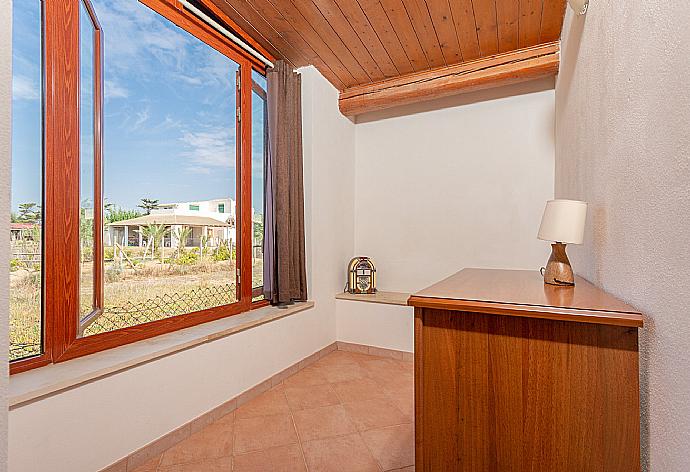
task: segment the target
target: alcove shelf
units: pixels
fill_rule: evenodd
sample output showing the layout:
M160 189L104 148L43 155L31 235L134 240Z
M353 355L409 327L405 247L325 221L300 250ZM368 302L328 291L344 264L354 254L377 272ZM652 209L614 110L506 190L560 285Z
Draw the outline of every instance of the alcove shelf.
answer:
M383 291L379 291L374 294L353 294L345 292L337 294L335 298L341 300L357 301L362 302L385 304L407 306L407 301L410 297L410 293Z

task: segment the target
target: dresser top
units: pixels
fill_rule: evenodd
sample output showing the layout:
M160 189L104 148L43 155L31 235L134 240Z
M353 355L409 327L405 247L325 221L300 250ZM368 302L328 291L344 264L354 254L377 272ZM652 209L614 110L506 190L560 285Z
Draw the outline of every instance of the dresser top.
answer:
M581 277L576 277L576 285L572 287L563 287L544 284L542 275L537 271L467 268L411 296L407 303L412 306L459 311L466 311L506 315L636 327L641 327L643 323L642 315L636 309L598 288Z

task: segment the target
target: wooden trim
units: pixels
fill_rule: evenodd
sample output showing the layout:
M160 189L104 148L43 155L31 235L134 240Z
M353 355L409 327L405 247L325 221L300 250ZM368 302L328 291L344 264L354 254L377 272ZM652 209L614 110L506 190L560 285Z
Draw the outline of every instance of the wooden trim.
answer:
M104 214L103 177L103 112L104 98L103 35L100 25L96 31L95 50L95 63L94 98L95 102L94 111L95 115L94 120L95 127L94 148L94 175L94 251L93 255L94 263L94 292L95 296L94 305L100 311L104 305L104 244L103 240ZM94 23L98 25L97 18Z
M247 60L260 70L264 70L265 66L262 62L247 53L240 47L221 34L201 20L186 10L175 0L137 0L166 19L229 58L239 64ZM269 54L268 58L273 57Z
M44 2L46 90L45 108L46 112L45 192L44 229L44 269L45 291L44 302L46 351L50 351L53 360L59 358L74 337L79 310L79 225L80 210L79 195L79 77L79 0L72 0L67 2Z
M262 87L257 82L252 79L252 91L258 95L262 100L266 101L267 99L267 91Z
M367 85L351 87L340 93L339 104L341 113L347 116L353 116L368 112L380 110L396 106L420 102L468 92L512 84L554 75L559 71L560 45L558 41L549 44L523 49L463 63L422 72L417 72Z
M252 258L252 157L252 88L253 81L251 65L245 62L240 69L241 85L239 92L241 115L240 131L241 135L240 163L239 167L240 173L238 182L241 182L240 199L240 210L241 222L239 234L239 238L241 248L239 256L240 266L240 300L250 306L252 298L252 267L253 263Z
M104 295L103 230L103 167L102 163L103 149L103 81L104 77L103 68L103 35L101 26L90 0L81 0L91 20L94 29L93 86L93 121L94 127L93 174L93 210L94 214L93 231L93 312L86 317L94 321L102 311ZM77 314L79 324L81 325L81 313ZM80 326L78 330L83 331L87 326Z
M247 311L247 307L238 302L233 304L216 307L205 310L172 317L82 338L74 338L71 343L67 344L60 357L54 358L54 362L60 362L146 339L170 332L241 313Z
M251 310L253 310L265 307L270 305L269 301L264 299L264 300L253 301L251 306Z
M222 21L219 22L226 27L272 62L276 62L276 57L263 47L260 43L244 32L240 26L234 21L214 3L210 0L198 0L200 4L211 12L215 16ZM265 73L266 67L263 63L259 69L263 73Z
M28 371L32 369L42 367L51 364L52 360L49 353L44 353L43 355L37 356L16 360L9 363L10 368L9 369L10 375L18 374L19 373Z
M423 310L415 307L414 312L414 354L415 358L414 367L414 374L416 383L420 385L424 385L424 348L423 341L424 321ZM422 407L424 403L423 390L419 388L415 388L414 397L415 429L415 464L420 465L424 463L424 447L423 411Z
M423 297L412 295L407 304L416 307L469 312L555 320L631 327L643 327L643 320L641 314L621 312L591 310L545 306L526 305L506 303Z

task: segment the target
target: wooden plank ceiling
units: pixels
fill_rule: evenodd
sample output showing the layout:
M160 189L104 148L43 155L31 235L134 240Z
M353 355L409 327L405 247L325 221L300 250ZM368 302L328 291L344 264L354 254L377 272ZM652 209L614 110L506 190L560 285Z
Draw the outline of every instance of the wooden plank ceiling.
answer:
M285 60L295 67L313 65L340 91L420 72L474 61L478 59L558 41L562 26L566 0L209 0L274 56Z

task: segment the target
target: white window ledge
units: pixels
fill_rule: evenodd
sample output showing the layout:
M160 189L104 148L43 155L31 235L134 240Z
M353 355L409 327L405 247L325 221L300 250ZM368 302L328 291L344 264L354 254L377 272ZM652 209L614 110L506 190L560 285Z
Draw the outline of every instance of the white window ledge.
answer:
M383 291L378 291L373 294L353 294L346 292L336 294L335 298L339 300L357 301L362 302L386 304L394 305L407 306L407 301L410 297L410 293Z
M184 329L61 363L53 364L11 376L9 388L9 408L17 407L40 398L89 382L198 345L206 343L312 308L315 302L308 301L294 304L286 308L280 308L269 306Z

